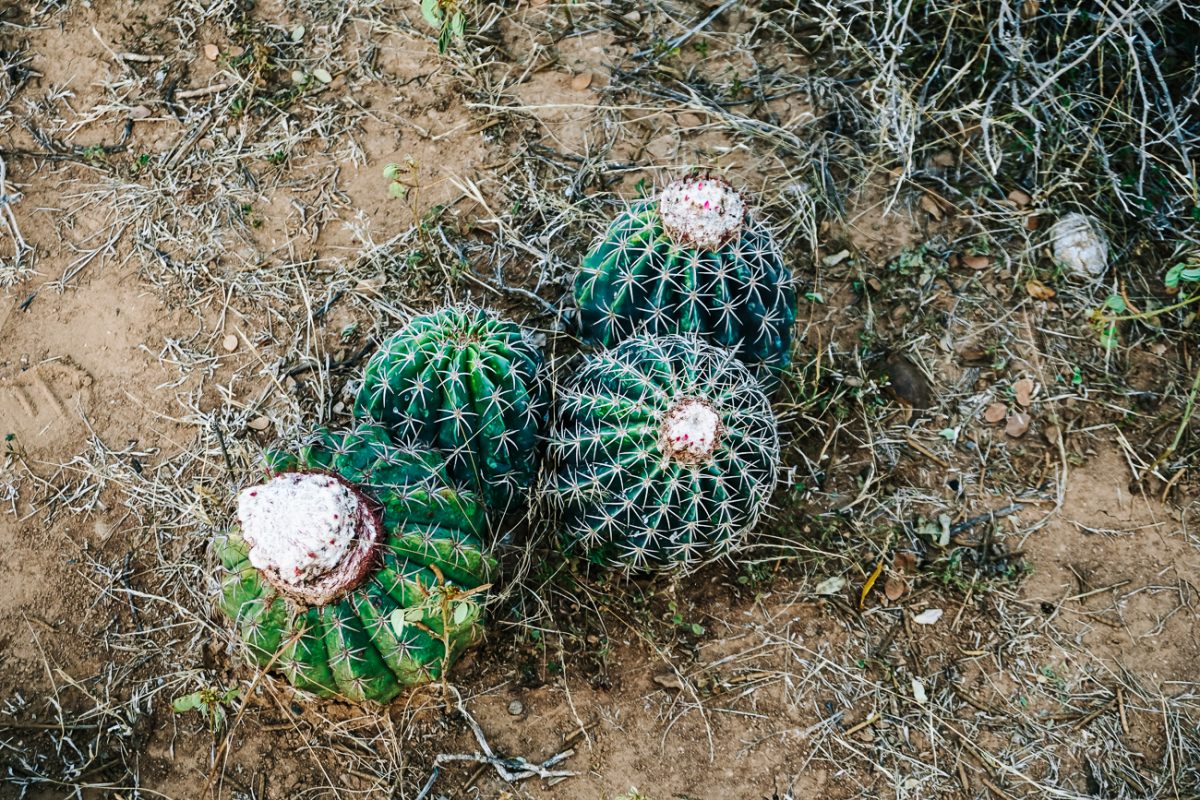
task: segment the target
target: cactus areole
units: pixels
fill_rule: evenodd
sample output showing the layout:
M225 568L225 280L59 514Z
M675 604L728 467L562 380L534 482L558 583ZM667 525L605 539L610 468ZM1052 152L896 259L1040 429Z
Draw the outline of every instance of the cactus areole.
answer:
M717 447L721 428L719 415L710 403L700 398L685 397L672 403L664 416L661 433L663 450L677 461L687 464L699 464L711 459Z
M249 547L248 559L280 592L311 605L325 605L361 583L369 570L381 536L381 525L364 496L336 476L319 473L286 472L276 476L265 483L242 490L238 498L238 514L242 535Z
M705 250L717 250L737 237L741 231L745 215L745 204L739 193L729 184L719 178L707 177L691 177L670 183L662 192L659 203L659 212L665 232L677 245Z

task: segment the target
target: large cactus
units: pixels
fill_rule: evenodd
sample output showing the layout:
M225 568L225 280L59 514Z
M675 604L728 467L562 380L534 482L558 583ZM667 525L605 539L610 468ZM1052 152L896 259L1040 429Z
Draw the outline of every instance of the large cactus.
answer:
M733 348L766 387L773 386L780 371L789 365L796 300L794 281L770 232L751 216L739 192L718 178L692 177L669 184L656 200L638 202L619 215L585 259L575 284L580 337L591 346L609 347L636 333L665 334L695 334L711 343Z
M250 657L260 666L280 671L294 687L324 697L340 696L353 701L389 701L404 688L436 679L461 651L482 637L482 599L477 592L488 583L496 562L485 552L480 539L485 523L483 507L471 494L451 488L439 455L393 446L381 425L364 424L346 433L319 432L297 457L275 454L270 461L277 474L265 483L245 489L238 497L239 526L216 539L215 549L223 567L218 608L233 621Z
M572 385L560 392L558 414L550 437L548 494L560 508L564 547L599 562L637 570L690 567L728 552L755 523L768 502L777 477L779 447L775 419L760 385L732 353L686 336L636 336L587 360Z
M397 441L416 442L439 449L445 456L451 477L479 488L489 506L502 511L520 508L537 472L538 439L546 420L548 405L541 350L526 330L481 308L450 307L415 318L385 342L367 364L354 413L385 424Z

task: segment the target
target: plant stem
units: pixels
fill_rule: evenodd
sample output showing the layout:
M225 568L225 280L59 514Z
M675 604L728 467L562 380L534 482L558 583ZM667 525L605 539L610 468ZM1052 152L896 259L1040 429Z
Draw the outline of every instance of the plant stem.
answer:
M1183 436L1193 414L1198 393L1200 393L1200 369L1197 370L1182 418L1171 443L1156 460L1151 469L1157 469L1177 448Z

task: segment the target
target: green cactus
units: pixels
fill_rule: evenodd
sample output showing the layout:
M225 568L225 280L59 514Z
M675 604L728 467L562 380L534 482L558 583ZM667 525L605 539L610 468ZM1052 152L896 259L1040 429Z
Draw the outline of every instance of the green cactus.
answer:
M216 538L215 549L223 568L218 608L234 623L250 657L261 667L277 670L296 688L323 697L340 697L353 701L389 701L405 688L437 679L459 654L482 637L482 591L497 565L480 544L485 522L483 506L469 493L452 489L439 455L393 446L384 427L367 422L348 432L318 431L298 455L269 454L268 464L277 474L267 483L245 489L239 497L239 527Z
M388 339L368 362L355 405L355 415L385 424L396 440L435 447L445 455L450 476L479 490L490 507L503 512L520 509L537 472L537 443L546 420L548 405L541 350L524 328L476 307L451 307L413 318L403 329Z
M734 548L766 507L776 480L779 456L776 422L763 389L731 352L687 336L637 336L588 359L571 385L560 392L557 418L550 435L548 493L561 514L563 548L595 561L632 570L688 568L717 557Z
M778 373L789 365L796 308L796 293L793 279L770 232L750 216L738 191L720 179L694 176L669 184L657 199L635 203L618 217L584 260L575 283L579 336L593 347L610 347L635 333L664 334L694 334L711 343L734 349L740 358L769 389L777 383Z

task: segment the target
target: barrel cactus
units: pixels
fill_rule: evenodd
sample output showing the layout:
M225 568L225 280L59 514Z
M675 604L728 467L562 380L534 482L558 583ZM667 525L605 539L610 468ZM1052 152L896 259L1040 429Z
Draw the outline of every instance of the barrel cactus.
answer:
M496 564L480 543L485 522L483 506L470 494L451 487L439 455L393 446L381 425L364 424L344 433L319 432L296 456L274 454L269 461L277 472L266 482L243 490L238 497L238 526L217 538L215 549L223 567L217 608L232 620L249 656L261 667L280 671L295 688L323 697L386 702L408 687L436 680L464 649L482 636L482 595Z
M776 422L762 387L730 351L687 337L642 335L588 358L573 383L560 392L557 419L550 435L548 493L561 515L563 548L598 562L635 571L669 568L685 569L720 556L735 547L764 511L776 480L780 452Z
M585 259L575 284L580 337L592 347L609 347L638 332L657 334L695 334L714 344L732 348L765 385L773 386L780 371L789 366L796 307L795 283L770 232L751 216L741 195L723 179L695 176L670 183L656 200L638 202L619 215Z
M423 444L443 451L451 477L479 489L489 507L503 511L519 508L537 472L537 444L546 420L548 405L541 349L524 328L477 307L455 306L413 318L403 329L389 338L368 362L355 405L355 415L385 424L396 440Z

